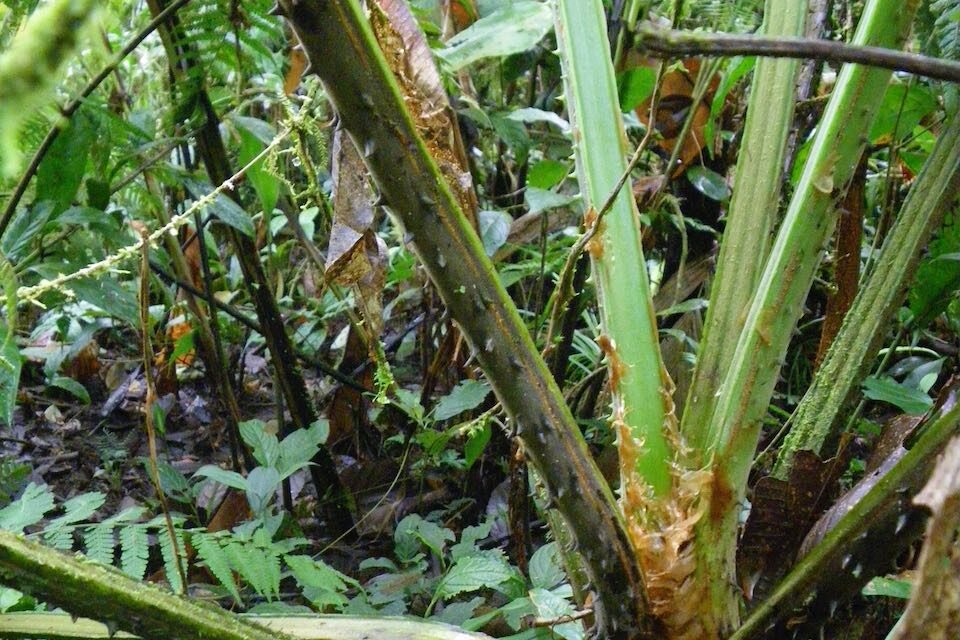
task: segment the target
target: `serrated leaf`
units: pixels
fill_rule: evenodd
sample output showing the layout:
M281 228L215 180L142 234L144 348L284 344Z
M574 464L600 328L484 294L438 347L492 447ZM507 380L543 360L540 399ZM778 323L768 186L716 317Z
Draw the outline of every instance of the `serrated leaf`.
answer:
M168 529L165 525L161 525L156 533L165 570L165 575L171 589L175 593L183 593L185 587L181 579L181 573L178 569L178 563L186 576L187 569L182 530L175 525L172 538Z
M494 589L501 584L514 577L515 573L503 557L491 554L465 556L458 560L443 577L436 592L444 599L452 597L462 593L466 593L486 588Z
M287 555L285 559L295 578L302 588L305 596L320 610L332 606L339 610L348 602L343 594L347 589L348 582L356 586L356 583L323 562L303 555Z
M149 547L146 525L131 525L120 528L121 560L121 570L136 580L142 580L146 572Z
M112 522L104 522L85 530L83 535L84 553L88 559L108 565L113 565L115 558L115 536L116 524Z
M433 412L433 417L437 420L446 420L479 406L489 394L491 390L489 384L484 381L476 380L465 380L456 386L450 393L439 400Z
M205 532L194 532L191 536L192 545L196 550L198 559L205 564L210 572L238 603L242 601L235 582L230 562L219 541L219 536Z
M534 587L546 589L551 589L565 580L565 574L559 560L559 551L556 541L541 546L531 557L529 565L529 573L531 582Z
M271 599L279 593L280 579L280 562L279 557L268 550L249 543L230 542L224 549L232 565L259 595Z
M488 537L492 527L491 521L487 521L479 525L469 526L462 531L459 542L450 548L450 556L453 562L464 556L481 553L478 542Z

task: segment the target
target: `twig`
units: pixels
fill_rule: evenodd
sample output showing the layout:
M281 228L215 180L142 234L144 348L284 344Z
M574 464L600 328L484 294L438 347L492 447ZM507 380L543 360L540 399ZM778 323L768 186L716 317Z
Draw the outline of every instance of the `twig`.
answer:
M820 60L837 63L853 63L906 72L934 79L960 83L960 63L932 57L879 47L854 45L821 39L790 37L770 37L721 33L687 32L655 28L647 22L638 27L636 46L649 54L667 57L701 56L706 57L720 57L746 55Z
M0 219L0 239L3 236L30 182L37 171L41 162L64 127L62 120L69 120L84 102L99 86L140 43L189 0L176 0L132 38L108 64L104 66L98 74L92 78L76 98L63 107L60 111L61 118L51 128L33 156L30 163L20 179L6 204Z
M146 232L142 231L139 300L142 356L146 389L144 408L144 417L149 450L148 465L150 479L157 493L157 497L164 517L167 533L170 539L174 560L180 580L180 595L184 594L188 585L183 561L166 497L159 476L156 440L155 410L156 396L156 383L153 367L154 356L150 333L149 294L150 271L149 262L149 243Z

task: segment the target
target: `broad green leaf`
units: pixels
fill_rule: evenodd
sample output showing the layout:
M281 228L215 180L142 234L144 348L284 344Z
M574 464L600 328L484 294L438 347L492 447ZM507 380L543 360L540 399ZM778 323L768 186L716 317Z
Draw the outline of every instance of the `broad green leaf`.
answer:
M875 144L882 144L894 140L898 141L910 134L923 118L934 112L938 107L936 98L928 88L920 84L906 84L892 83L888 88L883 99L883 103L870 132L870 141Z
M24 255L30 244L50 218L54 211L55 203L49 200L45 200L26 207L19 209L11 221L9 227L0 241L0 251L10 260L16 262Z
M455 71L482 59L494 57L502 57L532 49L553 27L553 17L550 3L527 0L519 0L479 20L449 40L446 48L436 53L445 62L448 70Z
M248 475L246 482L246 495L252 511L256 514L264 512L270 504L281 481L280 475L276 469L271 467L255 467Z
M527 174L527 182L528 188L532 187L545 190L549 190L562 182L570 172L570 168L567 164L551 159L544 159L532 165Z
M506 242L509 235L512 218L504 212L489 210L481 210L478 215L479 217L479 229L485 252L489 256L493 256L500 247Z
M618 74L617 81L620 108L623 113L632 111L652 95L656 82L656 71L655 67L637 66Z
M85 278L70 282L68 288L72 289L77 298L98 307L107 314L126 323L132 327L139 327L139 309L137 304L136 295L117 280L109 277Z
M239 163L244 167L257 156L271 142L274 135L271 126L262 120L239 116L232 118L238 126L238 131L240 138L240 147L238 155ZM266 159L262 159L249 168L246 174L254 188L260 200L265 215L269 215L273 211L279 197L280 185L277 178L264 170L263 166ZM266 140L262 139L264 135L268 136Z
M436 592L444 599L452 597L462 593L467 593L487 588L494 589L515 576L515 572L501 555L489 554L466 556L458 560L442 578Z
M885 577L874 577L862 590L862 595L867 596L886 596L905 600L910 598L912 586L909 581L896 579Z
M0 419L7 425L12 424L13 414L15 408L22 365L19 349L15 339L17 324L17 299L16 294L18 282L12 267L4 256L0 254L0 284L5 298L4 309L4 318L0 318Z
M459 542L451 546L450 551L450 558L455 561L462 557L482 553L478 543L488 537L492 528L492 524L489 520L479 525L469 526L462 531Z
M27 527L35 524L41 520L47 512L53 509L54 505L53 494L46 485L37 485L31 482L24 490L20 498L0 510L0 529L11 531L15 533L20 533Z
M245 491L247 488L247 480L241 475L233 471L223 469L214 465L206 465L198 469L194 474L193 478L200 477L207 478L236 489Z
M328 606L333 606L339 610L348 602L343 594L347 589L349 584L357 586L357 583L323 562L304 555L289 555L284 558L295 578L303 590L304 596L316 607L321 610Z
M688 179L695 188L709 198L716 201L724 201L730 198L731 191L724 177L718 173L708 168L701 165L694 165L689 168L686 174Z
M490 426L489 421L485 421L482 428L473 431L464 445L464 457L467 468L470 468L482 454L492 435L492 430Z
M320 449L320 445L325 442L329 432L329 423L325 420L318 420L310 429L298 429L289 434L279 445L279 459L276 466L282 478L286 478L308 464Z
M82 107L69 121L66 121L63 128L39 166L37 172L36 192L43 195L43 199L52 201L54 205L53 215L55 216L68 208L72 203L82 183L90 151L97 134L98 120L93 117Z
M867 398L888 403L898 407L910 415L923 415L933 404L932 399L924 393L918 389L906 386L887 376L881 377L870 376L863 381L864 394Z
M950 257L960 253L960 211L954 211L946 216L942 227L934 240L929 243L927 251L928 257L924 258L918 267L916 276L908 297L909 308L920 326L946 309L954 294L960 287L960 260Z
M49 386L57 387L69 393L79 400L85 405L89 405L91 401L89 393L85 387L79 382L67 376L58 375L48 382Z
M276 467L280 458L280 447L276 436L267 432L265 423L256 419L241 422L238 426L242 440L251 448L254 457L260 465L268 467Z
M530 559L529 568L530 579L533 586L545 589L551 589L565 580L565 574L559 561L560 555L556 542L551 542L539 548Z
M555 208L567 206L577 199L573 196L533 187L528 187L525 192L525 200L528 206L529 213L537 213Z
M403 561L407 561L413 558L420 550L421 544L427 547L438 558L443 558L443 553L447 542L452 542L455 538L453 532L425 519L416 514L411 514L402 519L398 524L394 534L396 556Z
M209 211L222 222L248 236L253 237L254 233L253 223L248 213L223 193L219 193L208 207ZM186 178L182 181L194 198L200 199L214 190L210 185L193 179Z
M433 417L437 420L446 420L479 406L489 394L491 390L488 383L478 380L465 380L456 386L450 393L439 400L433 412Z
M554 620L574 613L574 607L569 601L553 592L540 588L530 589L529 596L539 618ZM582 640L585 636L582 624L567 622L550 627L553 634L565 640Z

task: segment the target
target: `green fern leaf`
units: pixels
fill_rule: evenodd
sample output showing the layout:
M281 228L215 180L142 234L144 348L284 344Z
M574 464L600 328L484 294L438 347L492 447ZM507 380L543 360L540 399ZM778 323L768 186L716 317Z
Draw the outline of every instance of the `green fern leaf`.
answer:
M170 534L165 522L152 522L157 528L156 533L164 566L166 577L172 590L176 593L184 593L185 587L181 579L181 572L176 565L179 561L184 576L188 569L184 552L183 532L180 527L182 520L174 519L173 538ZM174 539L177 543L174 548Z
M89 528L83 533L83 540L86 557L91 560L112 566L115 560L115 535L116 523L105 522Z
M224 550L232 565L257 594L270 600L279 595L280 577L280 558L272 550L257 546L250 542L244 543L233 541L225 546Z
M70 550L73 545L73 533L76 523L89 519L104 503L106 496L99 492L89 492L74 497L61 504L64 514L54 519L45 527L44 540L46 544L60 550Z
M149 543L146 525L136 524L121 528L119 537L121 546L121 570L128 575L137 580L142 580L145 576L149 551Z
M237 602L243 602L234 580L233 571L230 560L221 545L220 539L224 536L201 531L191 532L191 541L199 559L224 588L226 588Z

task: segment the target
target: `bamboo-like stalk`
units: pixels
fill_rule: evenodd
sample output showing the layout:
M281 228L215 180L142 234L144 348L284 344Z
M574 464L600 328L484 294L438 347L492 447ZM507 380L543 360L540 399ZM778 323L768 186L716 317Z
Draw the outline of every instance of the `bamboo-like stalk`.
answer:
M736 172L736 181L714 277L697 366L685 406L681 430L693 452L704 452L710 422L719 390L725 378L742 330L744 310L748 308L768 255L778 215L785 153L793 118L799 60L763 58L757 61ZM807 8L807 0L766 0L762 32L768 36L799 36L803 34Z
M626 142L609 48L607 44L605 15L600 0L558 0L556 30L564 76L566 105L572 126L578 178L587 212L587 225L602 225L588 247L598 285L603 338L601 343L607 356L614 402L614 416L621 448L632 445L625 438L642 444L637 452L635 470L657 496L667 495L672 487L670 464L674 456L664 427L672 411L672 385L661 362L656 321L642 247L639 215L630 189L622 189L602 220L592 221L627 168Z
M609 638L656 637L653 622L648 618L644 586L614 498L590 456L581 433L536 348L514 304L505 291L474 230L464 216L408 112L398 86L377 44L357 0L314 2L282 0L276 10L288 18L339 115L341 125L350 133L392 213L405 226L408 238L451 313L472 345L476 358L517 428L527 456L542 478L548 494L563 517L582 556L596 595L595 608L599 636Z
M700 520L696 544L698 580L710 585L705 614L723 635L736 628L739 616L739 594L736 588L735 550L739 511L760 433L760 426L779 374L780 367L820 260L821 252L836 222L835 203L839 200L864 148L867 133L880 106L880 99L890 79L890 71L849 65L843 69L822 120L808 160L767 263L752 304L704 440L712 472L709 516ZM854 43L900 48L907 37L920 0L871 0L865 7Z
M812 384L801 401L794 415L794 425L779 452L773 475L787 479L795 452L807 449L823 456L825 445L835 440L843 424L844 412L859 392L859 385L869 370L893 318L904 298L924 247L950 207L955 203L960 185L960 116L954 115L940 135L932 152L914 183L898 217L885 240L874 270L854 301Z

